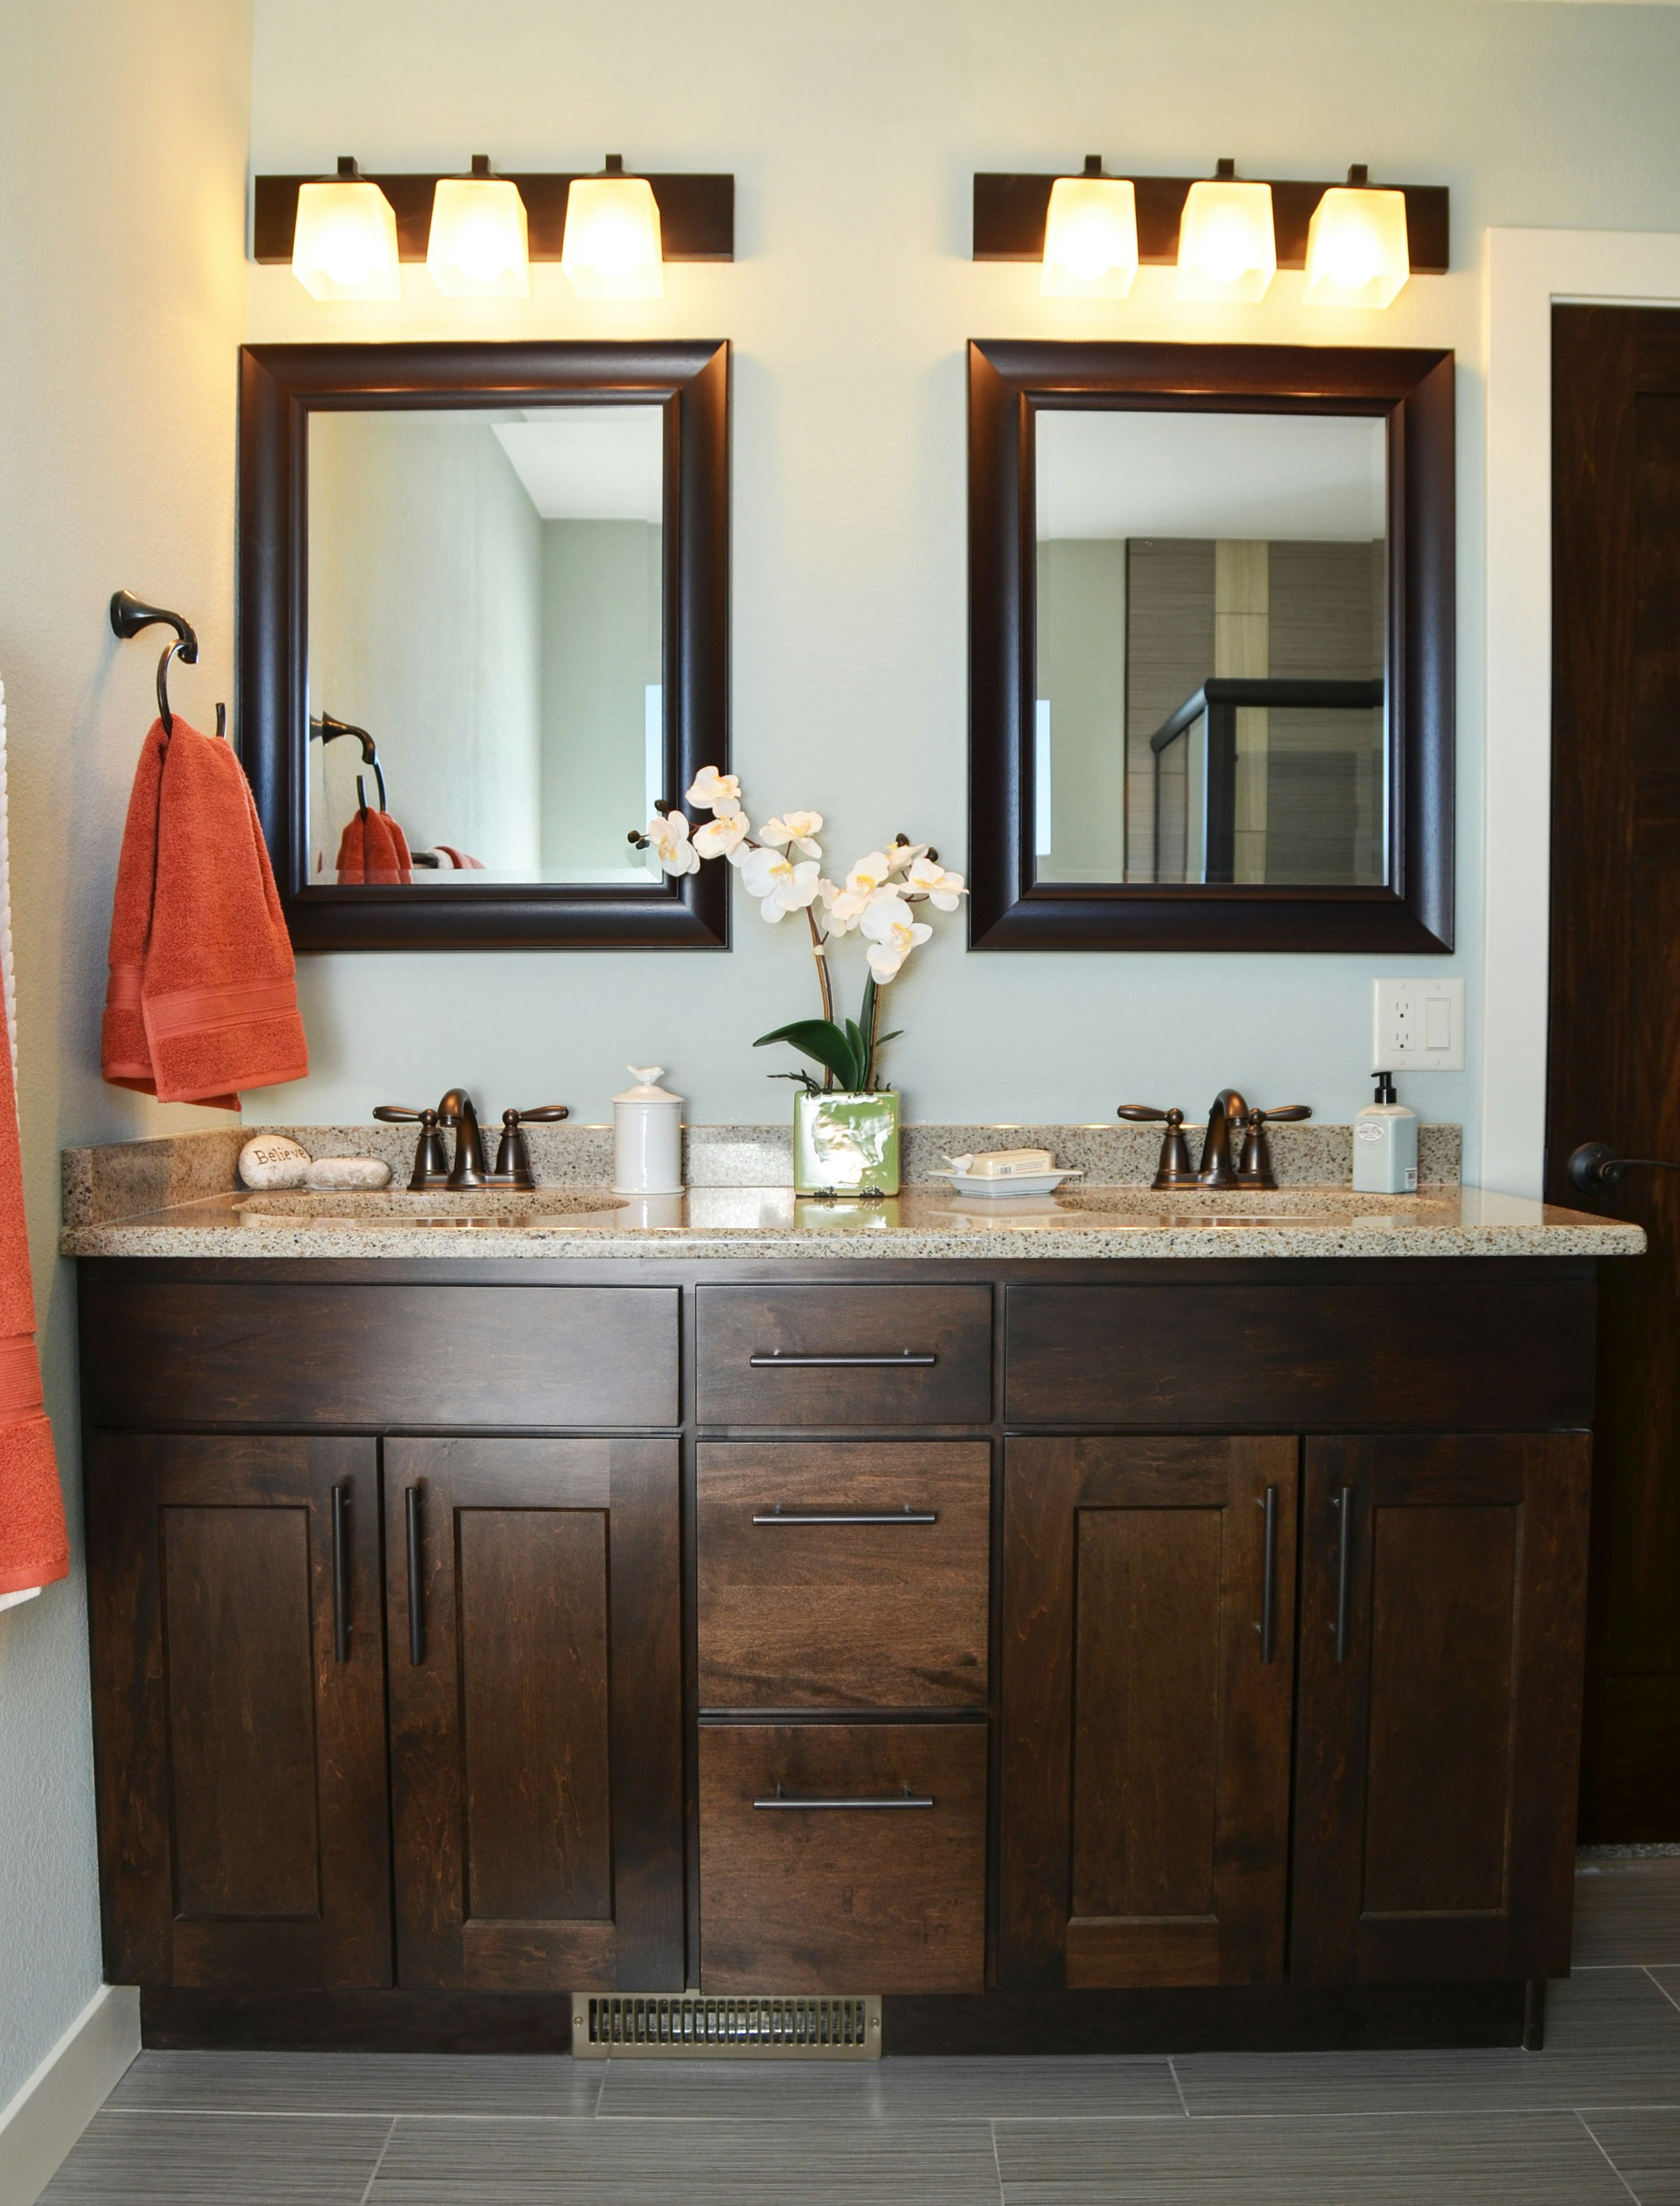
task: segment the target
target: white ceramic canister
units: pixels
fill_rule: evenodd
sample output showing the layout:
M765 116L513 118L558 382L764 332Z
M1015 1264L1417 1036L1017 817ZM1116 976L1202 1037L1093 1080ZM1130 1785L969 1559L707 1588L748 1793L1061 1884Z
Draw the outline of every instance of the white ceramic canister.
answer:
M613 1099L615 1142L614 1192L627 1195L670 1195L682 1192L682 1097L656 1084L665 1068L629 1066L639 1083Z

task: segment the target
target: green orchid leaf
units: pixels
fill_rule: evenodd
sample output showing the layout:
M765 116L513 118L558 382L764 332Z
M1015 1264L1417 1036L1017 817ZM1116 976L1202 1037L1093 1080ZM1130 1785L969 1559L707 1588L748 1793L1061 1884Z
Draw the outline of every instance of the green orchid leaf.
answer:
M850 1040L844 1032L831 1022L818 1019L795 1022L757 1039L754 1047L784 1040L835 1074L843 1085L850 1085L856 1072Z

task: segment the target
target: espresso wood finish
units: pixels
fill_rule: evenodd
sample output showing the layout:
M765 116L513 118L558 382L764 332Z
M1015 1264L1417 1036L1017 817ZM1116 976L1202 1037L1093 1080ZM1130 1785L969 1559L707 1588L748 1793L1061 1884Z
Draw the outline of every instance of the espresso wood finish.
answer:
M1302 1984L1429 1977L1454 1982L1564 1975L1569 1968L1590 1452L1586 1434L1325 1439L1308 1441L1302 1510L1301 1673L1291 1976Z
M1672 1040L1680 1009L1680 312L1564 306L1553 308L1553 578L1550 992L1546 1186L1550 1197L1637 1221L1650 1237L1647 1260L1603 1272L1582 1835L1603 1842L1680 1839L1680 1173L1635 1169L1616 1189L1583 1198L1566 1180L1567 1158L1584 1141L1607 1141L1618 1156L1680 1160L1680 1092L1672 1078Z
M987 1422L992 1412L992 1289L985 1285L886 1285L701 1286L697 1292L697 1416L701 1425L747 1429L960 1425Z
M699 1697L703 1708L985 1707L987 1678L992 1451L986 1443L702 1443L698 1452L697 1517ZM905 1521L813 1523L819 1517Z
M1292 1438L1014 1440L1007 1447L1004 1537L1001 1978L1007 1989L1261 1982L1284 1975L1293 1656L1295 1513L1298 1448Z
M682 1878L677 1448L670 1440L405 1440L385 1445L385 1530L398 1966L405 1987L486 1991L681 1988L682 1978Z
M113 1981L164 1986L378 1987L391 1982L378 1464L371 1441L94 1434L87 1438L88 1556L106 1972ZM334 1489L340 1493L340 1598L335 1604Z
M729 346L724 340L655 342L417 343L246 346L241 352L239 490L240 707L235 724L292 942L298 951L484 946L718 947L729 942L728 873L717 866L643 888L485 880L480 885L324 885L308 875L307 468L309 418L313 411L645 402L660 407L664 420L664 793L675 803L704 765L727 765L729 677Z
M734 177L727 174L688 173L646 176L658 211L661 259L667 262L692 261L728 262L734 259ZM292 258L300 186L321 179L304 176L259 175L253 179L252 259L263 265L289 265ZM570 184L585 177L541 172L506 176L518 190L527 212L528 258L533 263L560 261ZM399 260L423 262L426 259L437 176L400 171L366 176L383 191L395 214Z
M969 344L970 945L975 948L1278 951L1448 951L1453 947L1455 557L1453 355L1434 349L989 341ZM1033 787L1036 690L1034 430L1038 412L1054 408L1367 415L1388 424L1388 772L1390 830L1385 887L1042 883L1035 880Z
M702 1726L700 1736L700 1848L703 1899L701 1988L709 1992L965 1992L982 1988L985 1935L986 1731L981 1724ZM779 1789L783 1797L861 1803L910 1798L930 1806L754 1807Z
M253 1275L229 1284L86 1282L82 1294L82 1329L89 1410L94 1423L114 1426L384 1427L397 1425L673 1427L678 1421L678 1294L673 1288L394 1285L372 1291L352 1285L274 1284Z
M1474 1262L1367 1267L1365 1277L1307 1283L1286 1295L1254 1285L1177 1279L1145 1285L1011 1285L1008 1291L1005 1414L1011 1425L1343 1428L1368 1427L1375 1401L1385 1425L1433 1429L1588 1423L1592 1413L1594 1285L1590 1267L1501 1267L1490 1278Z

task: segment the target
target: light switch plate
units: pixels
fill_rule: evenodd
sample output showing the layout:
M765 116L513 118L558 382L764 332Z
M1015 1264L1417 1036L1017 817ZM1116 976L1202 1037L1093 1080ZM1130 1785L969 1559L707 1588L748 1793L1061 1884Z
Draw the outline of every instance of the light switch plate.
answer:
M1462 978L1377 980L1373 985L1374 1007L1372 1070L1439 1071L1463 1070L1464 1063L1465 983Z

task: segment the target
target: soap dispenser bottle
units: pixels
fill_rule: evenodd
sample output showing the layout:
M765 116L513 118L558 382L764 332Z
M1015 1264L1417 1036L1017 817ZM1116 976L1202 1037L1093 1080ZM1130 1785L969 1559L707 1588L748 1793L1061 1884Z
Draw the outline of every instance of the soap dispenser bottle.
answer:
M1391 1072L1377 1071L1375 1100L1355 1114L1354 1121L1353 1186L1355 1191L1372 1193L1415 1193L1418 1186L1418 1122L1415 1113L1397 1102Z

